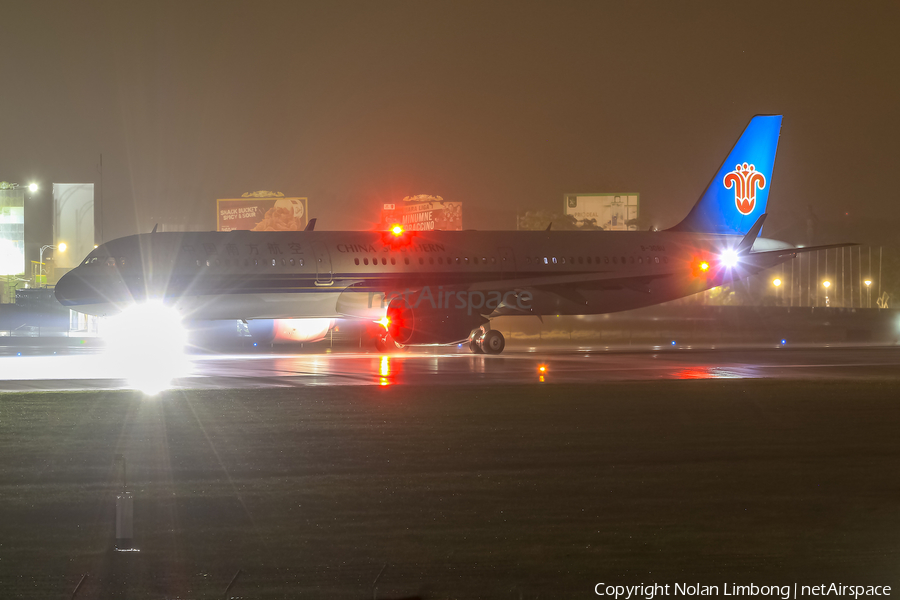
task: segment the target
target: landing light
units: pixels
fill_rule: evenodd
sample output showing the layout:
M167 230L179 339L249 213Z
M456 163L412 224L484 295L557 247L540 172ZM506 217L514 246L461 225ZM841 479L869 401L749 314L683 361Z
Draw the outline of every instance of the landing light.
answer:
M189 370L184 351L187 340L186 331L176 310L155 300L127 308L121 314L107 319L105 330L107 360L120 377L127 380L130 386L152 396L169 387L173 378L185 376Z
M732 268L736 266L738 262L738 255L733 249L729 249L722 252L719 257L722 265L728 268Z
M381 319L374 322L376 323L383 326L386 330L388 330L390 323L390 319L386 316Z
M705 272L708 271L710 266L708 262L704 261L700 263L700 270Z
M397 236L401 235L404 231L403 227L399 225L393 225L390 230L393 235Z

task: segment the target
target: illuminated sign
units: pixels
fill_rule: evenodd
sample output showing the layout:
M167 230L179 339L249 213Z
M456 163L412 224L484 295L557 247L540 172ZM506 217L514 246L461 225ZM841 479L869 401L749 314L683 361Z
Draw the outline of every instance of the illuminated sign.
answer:
M308 209L307 198L294 197L288 198L281 196L257 197L245 194L245 197L232 199L217 199L217 231L247 230L256 231L302 231L308 223Z
M18 275L25 273L24 232L24 189L0 189L0 275Z
M456 231L462 231L462 202L446 202L438 196L424 196L431 199L427 201L408 201L401 204L383 204L381 230L388 230L399 224L405 231L429 231L433 230Z
M607 230L635 230L636 226L627 224L639 217L639 193L597 193L595 194L568 194L565 198L565 214L574 217L580 226L588 224Z

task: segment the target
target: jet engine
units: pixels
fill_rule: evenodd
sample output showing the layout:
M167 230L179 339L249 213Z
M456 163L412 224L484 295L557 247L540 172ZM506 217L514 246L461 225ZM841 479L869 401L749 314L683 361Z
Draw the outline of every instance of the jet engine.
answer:
M400 344L439 344L450 343L466 339L471 330L488 321L477 311L471 311L467 308L441 307L432 302L414 296L409 298L395 298L389 303L386 315L388 320L387 329L392 339Z

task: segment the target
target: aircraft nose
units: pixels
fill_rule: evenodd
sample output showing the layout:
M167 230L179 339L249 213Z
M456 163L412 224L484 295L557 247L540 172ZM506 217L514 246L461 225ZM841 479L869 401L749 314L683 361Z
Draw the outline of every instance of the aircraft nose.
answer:
M55 297L63 306L74 306L84 302L89 295L90 289L88 285L75 269L65 274L57 283L55 287Z

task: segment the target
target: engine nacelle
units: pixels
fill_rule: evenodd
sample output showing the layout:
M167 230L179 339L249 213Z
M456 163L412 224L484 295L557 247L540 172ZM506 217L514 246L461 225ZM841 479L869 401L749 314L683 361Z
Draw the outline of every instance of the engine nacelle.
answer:
M394 341L403 344L439 344L455 342L466 339L471 330L488 321L476 311L472 314L465 308L441 308L433 306L430 302L417 302L415 298L395 298L389 304L386 315L388 319L387 329Z

